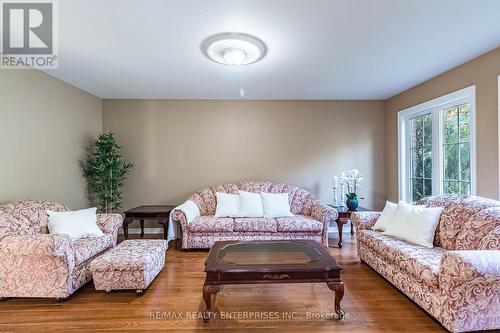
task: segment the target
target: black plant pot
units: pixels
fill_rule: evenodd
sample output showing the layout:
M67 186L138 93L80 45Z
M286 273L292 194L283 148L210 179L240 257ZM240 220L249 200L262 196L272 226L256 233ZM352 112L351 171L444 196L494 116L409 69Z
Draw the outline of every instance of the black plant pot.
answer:
M346 206L347 206L349 211L353 211L357 209L359 205L359 203L357 199L347 199L346 202Z

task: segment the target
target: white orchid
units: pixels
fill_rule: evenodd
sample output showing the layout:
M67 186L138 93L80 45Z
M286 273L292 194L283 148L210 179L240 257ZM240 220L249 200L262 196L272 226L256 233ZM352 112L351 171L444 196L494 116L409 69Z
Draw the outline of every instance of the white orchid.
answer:
M362 187L361 186L361 182L362 182L364 178L360 173L359 169L354 169L347 172L347 176L345 172L341 172L340 184L346 187L347 192L346 194L347 198L351 199L355 199L357 198L357 194L358 188Z

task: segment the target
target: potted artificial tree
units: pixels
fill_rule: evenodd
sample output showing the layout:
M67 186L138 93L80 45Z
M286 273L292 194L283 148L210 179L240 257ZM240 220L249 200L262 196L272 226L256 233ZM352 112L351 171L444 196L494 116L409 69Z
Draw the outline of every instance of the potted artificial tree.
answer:
M104 213L110 213L114 212L121 207L122 199L122 194L121 189L128 173L133 166L133 164L125 161L120 152L120 147L116 142L113 133L109 132L100 135L97 139L90 142L87 148L87 154L86 159L79 162L83 170L83 174L87 181L89 198L91 204L97 206L100 211Z

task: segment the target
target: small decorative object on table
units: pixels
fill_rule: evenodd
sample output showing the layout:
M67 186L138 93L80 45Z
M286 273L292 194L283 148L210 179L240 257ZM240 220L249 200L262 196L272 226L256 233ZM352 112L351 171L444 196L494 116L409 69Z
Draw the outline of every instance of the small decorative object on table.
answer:
M340 175L341 180L340 185L340 199L338 205L342 207L345 207L345 203L344 198L346 189L345 185L342 181L342 179L346 178L345 172L341 172L341 177Z
M338 206L337 187L338 189L338 177L334 175L332 184L333 192L333 206Z
M350 211L354 211L359 205L358 196L357 191L360 186L361 181L363 180L363 176L360 174L358 169L352 169L348 173L346 177L344 172L343 174L342 172L341 183L347 189L347 193L345 195L347 199L346 201L346 205Z
M356 210L359 205L359 203L358 198L356 193L350 193L346 194L346 198L347 196L346 204L347 208L352 211Z

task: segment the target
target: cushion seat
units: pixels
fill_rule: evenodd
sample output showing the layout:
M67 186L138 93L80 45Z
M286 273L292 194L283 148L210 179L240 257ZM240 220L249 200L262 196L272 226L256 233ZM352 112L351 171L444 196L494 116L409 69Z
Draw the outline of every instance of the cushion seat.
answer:
M380 232L369 230L360 230L358 233L358 241L364 243L365 245L378 253L383 254L390 261L429 286L436 287L439 285L439 277L440 261L446 250L439 248L429 248L408 243L383 234Z
M165 260L165 254L167 247L167 241L163 240L125 240L109 251L91 262L90 266L96 290L121 290L132 289L141 290L147 288L164 266Z
M315 233L322 232L323 228L323 224L316 220L311 217L302 215L297 215L290 217L286 217L276 218L277 226L277 232L310 232Z
M75 261L75 265L78 265L83 262L93 257L107 249L112 247L113 243L111 236L107 235L97 237L83 238L73 242L73 250Z
M321 233L323 230L323 224L313 218L308 216L298 215L291 217L275 218L217 218L211 215L197 217L186 225L190 232L197 233L246 232L292 232Z
M187 227L190 232L200 233L205 232L233 232L233 228L234 220L233 218L216 218L212 215L208 215L206 216L200 216L196 218L192 221L187 224Z
M269 218L234 218L234 231L239 232L277 232L277 223L275 219Z

